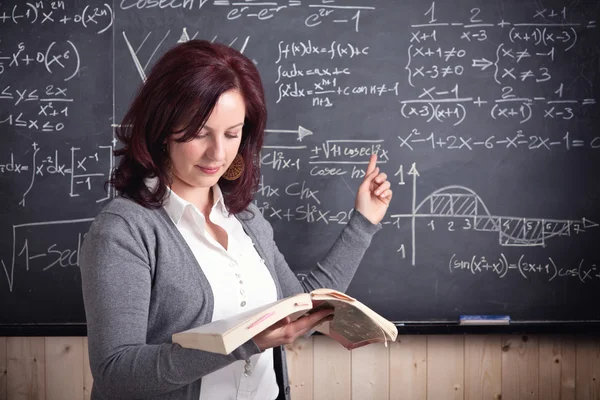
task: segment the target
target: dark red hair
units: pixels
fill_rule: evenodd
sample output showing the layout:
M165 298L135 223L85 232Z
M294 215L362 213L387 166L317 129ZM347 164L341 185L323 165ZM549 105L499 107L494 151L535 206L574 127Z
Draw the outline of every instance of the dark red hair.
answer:
M260 151L263 144L267 113L262 83L258 72L253 62L239 52L227 46L202 40L192 40L173 47L162 56L153 67L145 82L139 89L116 134L124 146L114 151L115 156L122 157L109 182L122 194L132 199L144 207L153 208L161 207L170 182L169 173L169 153L167 148L171 135L184 132L177 142L191 141L207 120L221 95L230 90L238 90L244 99L246 111L239 152L244 160L244 170L241 177L233 181L219 179L219 185L223 192L225 203L231 213L236 214L247 208L258 187L260 172ZM156 191L152 192L147 189L143 179L157 176L159 184Z

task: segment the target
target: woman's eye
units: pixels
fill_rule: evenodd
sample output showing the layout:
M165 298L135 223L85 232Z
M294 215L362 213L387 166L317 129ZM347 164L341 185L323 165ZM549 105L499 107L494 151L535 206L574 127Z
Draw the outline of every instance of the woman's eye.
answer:
M200 139L205 137L208 135L205 133L200 133L196 134L195 138L196 138Z
M226 135L225 136L229 138L237 138L238 136L238 134L236 133L226 133Z

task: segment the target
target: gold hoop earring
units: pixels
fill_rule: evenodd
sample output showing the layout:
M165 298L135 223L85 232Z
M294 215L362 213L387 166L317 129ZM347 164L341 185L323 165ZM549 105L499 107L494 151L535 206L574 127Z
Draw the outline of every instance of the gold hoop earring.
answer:
M238 179L242 175L244 168L244 161L242 156L238 153L234 159L232 163L222 176L224 179L232 181Z

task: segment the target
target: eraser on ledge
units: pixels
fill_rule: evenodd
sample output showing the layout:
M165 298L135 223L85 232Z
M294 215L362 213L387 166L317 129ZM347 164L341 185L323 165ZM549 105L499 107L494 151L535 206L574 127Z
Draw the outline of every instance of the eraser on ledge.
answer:
M508 325L510 322L510 316L506 315L461 315L459 318L459 324L462 325Z

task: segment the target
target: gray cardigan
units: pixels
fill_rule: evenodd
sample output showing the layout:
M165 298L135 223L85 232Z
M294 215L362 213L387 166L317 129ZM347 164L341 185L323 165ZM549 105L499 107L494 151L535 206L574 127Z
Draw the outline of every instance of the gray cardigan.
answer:
M261 352L251 339L227 356L184 348L171 342L171 334L210 322L213 309L213 297L209 283L188 246L175 225L163 209L147 209L126 198L118 197L110 202L95 219L84 240L80 260L83 294L88 330L89 356L93 378L92 399L126 399L199 400L201 377L238 360L242 360ZM279 299L298 293L324 287L346 290L374 234L381 226L372 224L356 210L326 256L300 284L274 243L272 228L253 204L248 209L237 216L272 275ZM281 352L285 398L290 399L284 351L282 347L273 350Z

